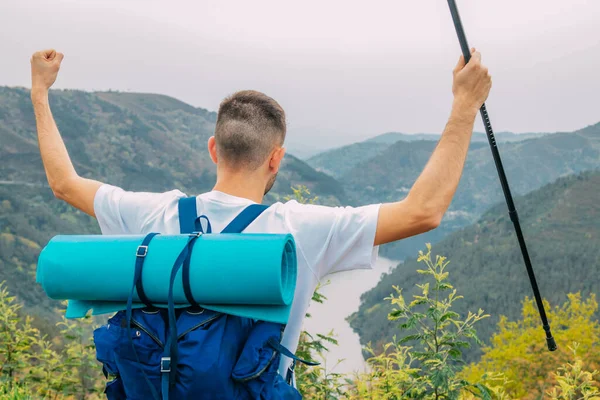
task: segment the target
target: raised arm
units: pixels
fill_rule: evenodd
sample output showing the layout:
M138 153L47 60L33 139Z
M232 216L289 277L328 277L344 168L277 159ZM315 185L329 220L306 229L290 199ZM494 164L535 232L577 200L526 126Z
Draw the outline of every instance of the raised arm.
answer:
M34 53L31 60L32 83L31 98L33 105L36 120L39 146L43 163L49 184L55 196L88 214L94 217L94 197L101 184L100 182L80 177L75 170L51 112L49 104L48 93L50 88L55 81L64 55L53 50L46 50Z
M383 204L380 209L374 245L383 244L419 234L436 228L440 223L451 202L460 180L471 139L475 117L479 109L486 99L491 88L491 78L486 67L481 64L481 55L473 49L471 59L466 67L462 55L453 72L453 89L454 99L450 117L440 140L425 168L414 184L406 198L399 202Z

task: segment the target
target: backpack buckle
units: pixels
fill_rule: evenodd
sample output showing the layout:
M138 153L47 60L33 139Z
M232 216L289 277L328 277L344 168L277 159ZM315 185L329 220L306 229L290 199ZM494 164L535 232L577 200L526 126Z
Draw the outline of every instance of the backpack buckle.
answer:
M171 371L171 357L163 357L162 356L160 365L161 369L160 373L170 373Z
M146 256L148 252L148 246L146 245L141 245L137 247L136 253L136 257L140 257L142 258Z

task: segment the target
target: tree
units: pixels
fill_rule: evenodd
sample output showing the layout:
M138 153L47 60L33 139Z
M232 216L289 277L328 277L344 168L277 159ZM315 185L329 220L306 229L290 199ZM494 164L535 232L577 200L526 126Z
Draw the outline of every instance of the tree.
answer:
M0 390L1 398L24 399L23 393L33 396L53 399L65 397L77 399L86 399L101 392L102 381L100 369L95 359L95 350L90 336L93 322L91 318L73 321L64 319L59 325L62 329L60 337L56 344L40 333L38 329L32 327L33 318L28 316L23 319L19 314L20 306L14 297L10 296L4 284L0 284Z
M479 362L472 364L463 372L463 376L469 379L477 379L487 373L503 373L508 380L505 388L511 397L522 399L541 399L549 389L557 383L558 376L554 372L568 363L576 356L581 360L581 368L594 370L600 366L600 354L597 349L600 342L600 327L594 316L599 306L593 293L584 301L579 293L568 294L568 300L562 305L551 309L546 301L545 307L548 311L549 321L554 322L553 331L558 347L556 351L548 352L539 321L539 316L533 300L526 298L523 303L522 318L517 321L510 321L505 317L501 317L498 326L498 332L493 335L490 346L483 347L484 354ZM573 350L568 346L575 342L579 344Z
M597 371L590 372L584 369L582 359L577 354L578 343L570 347L575 359L575 363L567 363L563 366L559 368L557 373L555 373L556 381L555 387L547 393L552 400L600 400L600 391L597 386L595 379L598 375Z
M40 333L31 326L32 319L28 316L23 320L19 314L21 307L15 300L15 297L11 297L4 283L0 283L0 383L5 382L5 385L9 388L21 378L22 372L27 369L32 348L36 335Z
M476 313L469 312L463 320L460 315L452 310L453 303L462 298L448 281L449 274L446 270L449 263L446 258L438 255L433 262L431 255L431 247L428 243L426 253L419 252L418 261L424 263L426 267L416 272L434 280L417 285L421 294L415 295L410 303L406 302L399 287L394 287L395 291L388 299L394 307L388 316L391 321L400 321L399 339L385 345L382 353L378 355L368 348L372 355L367 361L371 368L370 372L358 376L354 383L350 398L357 399L369 398L374 399L458 399L468 394L477 398L492 399L493 391L484 384L484 378L470 381L460 378L459 373L463 363L462 349L471 347L471 342L479 343L474 326L478 322L487 317L481 309Z

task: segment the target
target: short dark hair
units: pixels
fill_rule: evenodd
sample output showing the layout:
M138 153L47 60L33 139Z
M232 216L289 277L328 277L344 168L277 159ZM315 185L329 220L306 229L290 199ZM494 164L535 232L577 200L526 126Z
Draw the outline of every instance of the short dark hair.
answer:
M285 113L282 107L272 98L258 91L246 90L237 92L226 98L220 103L215 131L215 135L218 159L222 159L235 168L242 168L256 169L263 163L275 146L283 144L286 133Z

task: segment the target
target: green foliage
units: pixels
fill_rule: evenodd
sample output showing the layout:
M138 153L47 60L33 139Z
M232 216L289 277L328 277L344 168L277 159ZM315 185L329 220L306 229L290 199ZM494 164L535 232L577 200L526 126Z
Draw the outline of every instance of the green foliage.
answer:
M85 400L101 393L101 373L95 358L95 351L90 336L92 322L90 318L73 322L65 320L60 323L62 336L56 344L50 341L31 325L32 319L29 315L24 319L20 318L19 311L21 307L9 293L4 284L0 284L0 394L6 398L18 399L31 397L48 398L66 397Z
M15 297L10 297L8 291L3 282L0 285L0 382L11 382L19 379L19 373L28 367L33 346L35 342L38 331L31 326L31 317L27 317L23 321L18 313L21 306L15 302Z
M574 363L567 363L563 366L559 368L556 374L556 384L554 388L547 393L552 400L600 400L600 392L594 379L598 376L598 371L588 371L584 368L582 359L577 354L577 344L571 348L575 359Z
M518 321L510 321L505 317L501 317L490 345L483 348L484 354L479 362L469 365L461 374L468 379L477 379L485 374L494 373L502 373L509 380L504 386L507 392L512 398L527 399L538 399L553 386L559 383L554 373L558 368L563 368L563 380L569 378L566 374L565 365L575 360L573 368L577 366L576 359L581 359L583 363L581 367L587 369L596 369L600 367L600 355L597 350L600 340L600 325L594 316L599 307L594 294L583 300L580 294L569 294L567 302L551 309L546 302L547 314L552 326L558 349L553 352L548 352L540 324L538 311L533 300L527 299L523 302L522 315ZM569 347L573 343L577 343L577 346ZM599 387L597 381L594 386ZM593 376L589 376L590 382Z
M462 394L469 393L479 398L491 399L492 391L479 381L472 383L462 378L458 374L463 364L462 349L470 347L472 342L479 344L474 325L487 317L481 309L476 313L469 312L464 319L452 309L453 303L462 298L448 280L449 273L445 270L449 263L444 256L436 256L435 261L431 258L431 247L428 243L426 253L420 252L418 262L424 263L426 268L416 271L429 280L417 285L421 293L413 295L412 301L406 301L400 288L394 287L396 293L387 298L394 308L387 317L400 325L399 338L385 345L382 352L378 356L369 346L367 349L371 355L368 361L371 371L358 377L355 383L352 398L390 399L410 398L415 399L459 399Z
M19 385L10 385L4 384L0 381L0 400L33 400L31 393L27 388Z
M311 196L311 192L306 186L302 185L291 186L292 194L284 196L284 201L296 200L298 203L305 204L317 204L319 197L317 196Z

